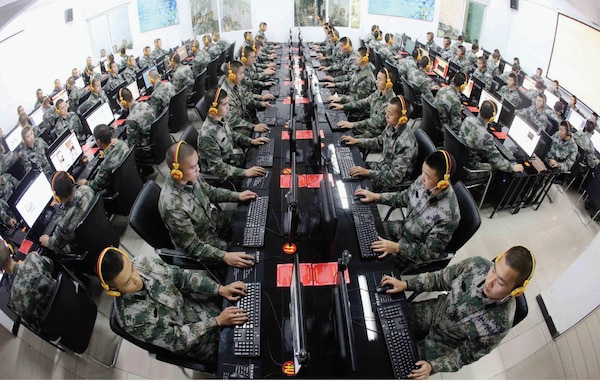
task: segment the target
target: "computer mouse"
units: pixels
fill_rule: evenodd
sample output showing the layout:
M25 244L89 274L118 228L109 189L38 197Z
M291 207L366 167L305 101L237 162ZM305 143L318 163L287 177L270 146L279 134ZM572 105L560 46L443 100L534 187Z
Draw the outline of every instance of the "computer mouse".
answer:
M249 378L245 376L240 373L234 371L234 372L229 375L230 379L246 379Z
M376 288L376 293L380 294L384 294L389 290L393 288L391 285L382 285Z
M364 198L366 197L363 195L354 195L354 201L359 201Z

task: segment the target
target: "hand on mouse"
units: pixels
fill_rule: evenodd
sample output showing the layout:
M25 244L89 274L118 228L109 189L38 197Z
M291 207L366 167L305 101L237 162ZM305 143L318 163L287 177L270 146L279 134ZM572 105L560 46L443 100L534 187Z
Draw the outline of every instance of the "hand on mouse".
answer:
M233 267L242 268L248 268L254 265L254 257L244 252L226 252L224 258L223 256L223 261L228 265Z
M419 360L416 364L419 368L415 370L412 371L408 376L408 378L413 379L427 379L432 371L432 367L430 363L424 360Z
M354 145L358 143L358 139L354 138L355 137L344 135L346 136L342 136L339 140L340 143L348 145Z
M406 290L408 285L406 281L403 281L388 275L384 275L381 281L381 285L384 286L391 286L391 289L386 292L388 293L397 293L402 292Z
M355 197L360 197L362 202L364 202L364 203L377 201L380 197L380 194L372 192L372 191L365 189L357 189L355 192Z

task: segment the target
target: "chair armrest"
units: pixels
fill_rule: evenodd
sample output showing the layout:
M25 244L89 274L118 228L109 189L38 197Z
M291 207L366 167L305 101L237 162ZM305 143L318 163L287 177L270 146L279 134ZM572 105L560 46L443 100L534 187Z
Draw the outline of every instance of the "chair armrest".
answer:
M114 194L106 196L103 196L103 200L108 201L112 201L119 197L119 192L115 192Z
M159 255L160 256L164 256L176 258L180 258L191 259L189 255L187 255L184 251L180 249L175 249L162 248L158 249L155 249L155 253Z

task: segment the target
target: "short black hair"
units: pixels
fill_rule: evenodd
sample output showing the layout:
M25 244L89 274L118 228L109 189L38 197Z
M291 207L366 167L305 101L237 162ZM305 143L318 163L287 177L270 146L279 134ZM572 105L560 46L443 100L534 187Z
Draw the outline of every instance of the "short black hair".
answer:
M595 128L595 123L592 121L591 120L587 120L584 128L585 130L585 132L590 133L594 132Z
M413 48L412 54L411 54L414 59L416 60L420 54L419 49L420 48L415 48L414 50Z
M428 56L423 56L418 64L420 68L425 68L430 64L430 60Z
M454 76L453 81L454 86L460 87L461 86L466 82L466 76L464 73L460 72L459 72Z
M231 70L236 73L237 73L240 68L244 66L243 65L240 61L230 61L229 65Z
M252 53L254 52L252 45L247 45L242 48L245 59L246 58ZM241 52L240 55L241 57Z
M491 118L495 111L496 110L495 105L492 101L486 100L481 105L479 113L482 118L487 120Z
M171 58L171 59L175 64L179 64L181 60L180 61L180 57L178 53L175 53Z
M515 82L517 81L517 77L515 73L511 72L508 74L508 78L512 78Z
M58 171L53 178L52 186L53 190L59 198L63 199L63 200L71 196L75 190L73 181L71 177L64 171Z
M61 104L66 102L65 101L65 100L61 98L60 99L59 98L55 104L55 108L58 109Z
M96 126L95 125L93 133L96 140L101 140L99 141L106 145L110 143L112 138L112 133L111 129L108 125L104 124L100 124Z
M107 284L113 282L116 277L120 274L124 266L123 255L119 252L114 249L109 248L106 252L102 259L100 267L102 278Z
M511 268L516 271L519 275L516 281L515 288L523 286L524 282L532 275L532 271L534 270L533 255L528 249L522 246L514 246L507 250L504 255L506 264Z
M429 167L435 171L438 179L443 179L444 176L447 170L446 165L446 157L442 151L438 150L433 152L425 158L425 162ZM451 178L455 170L455 161L452 155L447 151L448 156L449 160L450 172L450 176Z
M193 154L196 150L190 144L182 143L179 149L178 156L178 162L180 163L185 160ZM179 143L174 143L168 149L165 156L167 164L169 169L173 169L174 157L175 151Z
M361 47L356 51L362 56L360 57L364 57L367 53L367 47Z
M213 102L214 99L217 91L216 87L215 89L210 89L206 91L205 97L205 103L210 107ZM228 96L227 92L222 88L221 88L217 102L219 103Z
M122 97L125 102L129 103L133 101L133 96L131 92L127 87L124 87L120 89L118 94Z
M378 71L386 76L386 81L389 73L389 78L392 83L395 81L394 74L384 67L383 67Z

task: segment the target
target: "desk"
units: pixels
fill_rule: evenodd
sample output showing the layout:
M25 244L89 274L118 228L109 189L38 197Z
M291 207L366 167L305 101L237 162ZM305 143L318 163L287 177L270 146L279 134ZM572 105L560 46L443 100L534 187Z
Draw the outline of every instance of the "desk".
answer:
M382 335L376 333L381 329L375 321L369 320L369 313L376 319L374 290L360 293L359 276L366 278L371 289L376 283L372 272L381 272L392 267L386 261L361 259L351 211L346 203L340 196L342 186L352 202L352 190L359 182L342 182L338 174L334 174L335 185L333 189L334 200L338 219L335 246L331 257L323 242L319 227L314 228L319 217L317 197L318 189L300 188L298 193L302 219L300 230L305 232L296 240L301 263L335 262L345 248L353 255L348 265L349 280L348 291L355 338L355 347L358 360L358 370L355 374L337 361L333 353L339 344L328 330L332 329L329 317L332 309L332 286L303 287L304 310L307 317L307 339L310 361L299 373L299 377L326 378L357 377L362 378L392 378L393 374L385 341ZM261 357L255 358L234 357L233 352L233 326L223 329L220 336L218 360L218 377L227 379L232 372L249 374L250 367L254 378L281 378L285 376L282 370L282 364L293 359L291 351L285 347L282 337L284 319L290 316L288 308L290 300L289 288L277 288L277 265L281 263L293 263L293 257L283 253L282 248L287 239L281 232L282 214L287 208L285 196L286 190L279 187L279 176L283 168L289 167L288 149L289 142L281 139L281 132L286 128L277 126L271 129L270 138L275 140L274 164L266 185L254 182L243 182L262 196L268 194L270 199L264 248L256 249L259 258L253 268L245 270L230 268L227 275L226 283L238 280L249 282L260 282L262 286L261 333ZM232 250L241 249L247 206L242 206L236 214L232 236ZM319 107L319 127L324 133L324 158L329 144L337 144L339 137L348 133L332 132ZM280 117L289 119L289 105L284 105L283 100L289 93L289 86L284 86L284 79L280 79L280 96L275 105L278 109ZM318 169L309 165L304 161L297 163L297 172L301 174L320 173ZM312 141L298 139L297 144L305 159ZM383 230L375 204L371 204L378 231L382 234ZM357 148L353 146L352 151L356 165L364 163ZM287 48L283 48L281 66L289 65ZM254 165L257 150L251 150L247 167ZM360 186L372 188L370 181L362 180ZM306 124L297 122L297 130L306 129ZM297 114L303 114L301 105L297 105ZM230 302L224 301L224 307L229 306ZM334 173L329 164L328 173Z

